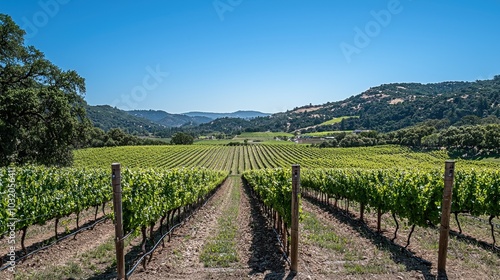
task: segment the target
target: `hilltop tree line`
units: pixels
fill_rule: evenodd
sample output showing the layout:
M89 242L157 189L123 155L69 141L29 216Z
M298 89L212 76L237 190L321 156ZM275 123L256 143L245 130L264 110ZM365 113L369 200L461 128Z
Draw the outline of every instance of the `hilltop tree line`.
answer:
M500 119L496 118L482 119L483 123L477 124L468 124L460 126L447 126L446 121L433 120L411 127L387 133L379 133L375 131L370 131L358 133L342 133L338 134L332 139L314 146L323 147L356 147L394 144L416 148L435 149L446 148L450 151L463 151L470 156L500 153Z
M490 116L500 118L500 76L496 75L493 79L473 82L447 82L432 84L406 83L390 84L383 85L372 88L360 94L342 101L327 103L315 109L302 108L303 112L299 113L288 112L284 115L289 117L290 129L294 130L301 127L313 126L323 121L342 116L359 116L359 118L344 119L341 123L325 126L319 126L312 128L307 132L335 130L367 129L388 132L415 125L424 121L434 119L447 121L449 125L460 126L464 117L473 116L481 119Z

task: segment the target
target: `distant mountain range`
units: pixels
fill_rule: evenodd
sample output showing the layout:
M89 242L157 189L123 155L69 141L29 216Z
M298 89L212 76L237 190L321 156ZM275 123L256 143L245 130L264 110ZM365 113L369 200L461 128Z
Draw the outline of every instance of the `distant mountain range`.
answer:
M129 132L144 133L169 128L171 133L180 129L198 135L219 132L231 134L243 131L265 131L308 132L330 130L344 130L367 129L385 132L397 130L430 120L442 120L447 126L454 125L473 124L486 117L488 122L497 122L500 117L500 75L490 80L480 80L473 82L446 82L425 84L417 83L396 83L379 85L344 100L317 105L310 105L271 115L254 111L240 111L229 113L190 112L183 114L171 114L163 111L145 110L124 111L108 106L88 106L88 115L95 125L106 130L112 127L119 127ZM342 116L356 116L356 118L347 118L337 123L333 122L328 125L318 125Z
M213 120L211 118L195 116L189 116L182 114L171 114L164 111L158 110L134 110L130 111L126 111L128 114L146 119L156 123L165 127L179 127L189 125L197 125L209 122Z
M144 118L161 125L168 127L194 126L200 124L207 123L219 118L233 118L252 119L258 117L270 116L268 114L256 111L240 111L229 113L196 112L191 112L180 114L172 114L159 110L133 110L127 112L131 115Z
M235 112L229 113L221 113L199 112L193 112L183 113L183 115L194 117L205 117L210 119L213 120L220 118L233 118L252 119L258 117L265 117L271 115L271 114L259 112L257 111L244 111L240 110Z
M208 123L218 118L239 118L248 120L258 117L269 116L270 114L254 111L239 111L231 113L194 112L190 112L183 114L173 114L158 110L138 110L126 111L106 105L100 105L92 106L88 105L86 109L88 116L96 127L98 127L106 131L112 128L121 128L126 132L140 135L154 133L169 128L175 128L191 126L195 126Z

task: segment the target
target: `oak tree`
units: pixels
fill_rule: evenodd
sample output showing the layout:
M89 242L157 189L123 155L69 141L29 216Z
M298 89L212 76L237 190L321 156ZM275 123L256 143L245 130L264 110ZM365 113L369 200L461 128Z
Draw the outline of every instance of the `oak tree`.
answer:
M79 145L90 125L90 121L86 118L83 97L85 90L84 79L74 71L64 71L45 58L44 54L33 46L26 46L24 42L25 31L20 28L8 15L0 14L0 167L13 163L17 164L32 163L50 165L69 165L72 160L72 148Z

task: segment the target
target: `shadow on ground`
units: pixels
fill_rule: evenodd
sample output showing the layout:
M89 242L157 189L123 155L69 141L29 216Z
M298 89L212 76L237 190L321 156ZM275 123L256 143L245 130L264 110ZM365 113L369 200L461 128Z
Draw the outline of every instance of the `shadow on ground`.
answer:
M404 265L407 271L415 270L416 271L420 271L425 279L436 279L439 277L431 273L430 267L432 263L427 260L417 257L414 253L399 245L391 241L391 240L368 227L365 223L355 219L353 215L346 211L335 207L330 204L325 204L314 198L303 194L303 198L324 211L330 214L339 221L349 226L358 232L363 237L371 241L378 249L390 252L392 260L396 263L400 263ZM446 279L446 275L442 277L438 279Z
M249 199L251 207L252 225L251 224L252 232L251 256L248 262L248 265L251 270L249 275L264 274L264 279L295 279L295 274L291 273L287 273L286 266L287 265L282 251L280 245L272 228L267 221L259 205L257 198L253 197L249 188L249 187L243 184L243 190Z

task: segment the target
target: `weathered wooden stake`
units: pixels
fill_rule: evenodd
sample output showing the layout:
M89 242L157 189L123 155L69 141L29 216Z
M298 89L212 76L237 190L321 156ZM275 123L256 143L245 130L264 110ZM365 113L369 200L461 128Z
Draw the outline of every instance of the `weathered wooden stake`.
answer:
M58 238L58 234L57 227L58 229L59 218L57 217L55 221L55 228L54 226L55 230L55 236L56 242Z
M444 189L443 194L441 221L440 234L439 244L438 259L438 273L441 275L446 275L446 263L448 243L449 233L449 227L451 207L452 194L454 175L454 169L455 161L446 161L445 164Z
M283 245L285 252L287 249L287 242L288 244L287 236L287 232L286 223L283 219L281 227L282 235Z
M377 232L380 233L381 231L381 220L382 212L380 208L378 208L377 217Z
M124 247L123 233L122 212L122 201L121 178L121 168L120 163L113 163L111 167L112 169L112 177L113 197L113 201L115 221L115 242L117 265L117 279L125 279L125 270Z
M291 232L291 271L296 273L298 270L298 250L299 228L299 203L298 196L300 192L300 165L292 165L292 203L291 207L292 211Z
M360 221L363 221L364 217L365 204L363 203L361 203L360 206Z

